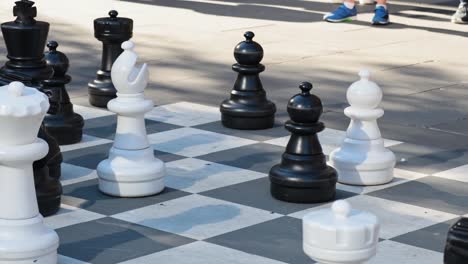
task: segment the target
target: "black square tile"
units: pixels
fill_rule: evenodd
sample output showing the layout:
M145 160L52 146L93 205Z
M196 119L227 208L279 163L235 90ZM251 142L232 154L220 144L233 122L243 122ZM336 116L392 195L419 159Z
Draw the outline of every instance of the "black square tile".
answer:
M96 179L91 180L69 185L63 187L63 194L64 194L62 203L85 209L87 210L106 215L111 215L159 203L189 195L189 193L166 187L162 193L153 196L134 198L122 198L109 196L100 192L98 188L98 180Z
M117 115L110 115L112 116L107 116L90 119L86 120L83 133L89 135L101 138L105 138L113 140L115 136L117 121ZM170 130L175 129L181 127L176 125L145 119L147 134L151 134Z
M408 182L381 190L366 194L368 195L401 202L422 207L436 210L459 215L463 215L468 213L468 183L431 176L429 176L417 180Z
M193 240L182 236L142 226L111 218L104 218L61 228L56 230L60 238L60 246L58 250L59 254L83 261L92 263L109 264L117 263L179 246L193 242Z
M459 218L456 218L451 220L441 223L436 224L425 228L392 238L391 240L402 243L426 249L443 253L444 252L447 236L449 229Z
M254 144L213 153L197 157L197 158L209 161L223 164L231 166L255 171L263 173L268 173L272 167L280 162L282 154L284 151L283 147L262 143Z
M303 252L302 241L302 220L285 216L266 222L228 233L205 240L208 242L235 249L249 253L288 263L301 264L306 264L315 263Z
M442 149L433 147L417 145L405 143L389 147L395 154L397 158L397 163L396 167L402 169L428 174L432 174L460 166L466 164L468 159L468 149L464 148L446 149Z
M289 135L289 132L285 129L283 124L279 122L276 122L273 128L269 129L259 130L240 130L227 128L223 126L221 121L217 121L215 122L209 123L196 126L194 128L200 129L213 132L234 136L242 138L249 139L257 141L264 141L272 139Z
M273 212L283 214L290 214L321 205L321 203L309 204L289 203L278 200L272 197L270 193L270 182L268 177L250 181L216 189L200 193L200 194L214 198L228 201ZM354 193L338 190L337 189L336 199L345 199L355 195Z
M112 146L112 143L105 144L79 149L63 152L63 162L91 169L96 169L99 163L103 160L108 158L109 151ZM173 161L185 158L185 157L165 152L154 150L155 157L165 162Z

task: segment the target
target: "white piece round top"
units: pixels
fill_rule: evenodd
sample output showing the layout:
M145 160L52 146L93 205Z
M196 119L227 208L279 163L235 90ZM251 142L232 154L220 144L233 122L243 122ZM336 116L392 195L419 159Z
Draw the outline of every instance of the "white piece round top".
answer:
M0 87L0 116L23 117L41 115L45 115L45 114L49 108L49 101L47 96L41 92L34 88L26 87L23 83L14 81L7 85Z
M383 96L381 88L374 82L370 80L370 71L364 69L359 72L360 80L355 82L348 88L346 96L349 103L352 107L360 108L365 109L374 109L378 107L382 100L382 96Z
M312 212L304 216L303 220L304 232L308 234L306 243L311 247L329 250L343 251L369 249L376 246L378 240L379 226L377 217L371 213L353 210L348 202L344 200L338 200L333 203L331 209L323 209Z
M129 41L122 42L121 48L124 50L119 56L113 64L111 71L111 78L114 85L119 95L120 94L134 94L143 93L143 92L147 85L149 77L149 72L146 64L139 66L136 65L138 58L137 53L133 50L135 46L133 42Z

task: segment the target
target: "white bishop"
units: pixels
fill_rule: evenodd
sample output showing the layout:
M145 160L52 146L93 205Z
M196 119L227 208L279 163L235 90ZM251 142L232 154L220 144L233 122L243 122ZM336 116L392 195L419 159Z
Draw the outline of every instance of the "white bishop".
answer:
M333 151L330 155L330 159L331 165L338 171L338 181L345 184L362 185L375 185L389 183L393 178L393 171L396 161L394 154L389 150L384 147L384 143L376 120L384 115L384 110L378 107L382 99L382 92L379 86L375 83L369 80L370 74L368 70L362 70L359 74L361 79L350 86L347 92L347 99L350 105L344 111L345 115L349 117L351 121L346 133L346 137L340 148Z
M99 189L104 193L121 197L136 197L152 195L161 192L164 188L165 165L162 161L154 157L154 152L148 141L144 119L144 115L153 108L153 102L144 98L144 90L148 82L149 75L146 63L140 67L136 66L138 56L133 50L134 44L128 40L122 44L123 52L114 63L111 72L112 81L117 91L117 98L110 101L107 106L109 110L117 114L117 128L113 146L110 151L108 159L100 162L97 168L97 173L99 177Z

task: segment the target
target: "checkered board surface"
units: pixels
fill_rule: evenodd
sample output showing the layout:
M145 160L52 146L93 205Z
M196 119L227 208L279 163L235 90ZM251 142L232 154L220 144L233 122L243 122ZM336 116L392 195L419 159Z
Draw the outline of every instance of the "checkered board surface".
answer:
M62 207L58 214L45 219L46 224L56 230L60 238L59 263L76 264L90 263L163 264L217 264L224 263L247 264L314 263L302 252L302 233L301 218L308 212L331 204L296 204L277 201L270 196L268 170L279 161L288 139L288 132L279 123L272 129L260 131L237 131L221 127L219 108L184 102L155 107L146 117L148 135L156 156L167 163L166 190L157 196L141 198L118 198L106 196L98 191L95 167L106 157L115 133L116 116L108 111L75 105L75 110L86 119L83 142L74 145L62 146L64 161L62 168L62 181L64 188ZM441 264L447 230L459 217L468 213L468 178L465 173L468 168L460 160L467 160L463 153L448 153L435 149L387 139L385 145L394 151L398 160L394 182L383 186L363 187L337 185L337 199L347 199L354 208L369 211L377 215L381 222L381 229L378 255L369 262L375 264ZM318 136L327 155L342 142L345 131L326 129Z

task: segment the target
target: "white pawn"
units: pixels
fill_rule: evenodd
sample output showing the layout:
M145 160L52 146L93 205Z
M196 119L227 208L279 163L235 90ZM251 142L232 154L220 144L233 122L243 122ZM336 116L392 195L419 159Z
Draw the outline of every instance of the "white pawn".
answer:
M165 185L164 180L165 166L162 161L154 157L154 151L149 143L146 131L144 115L153 108L153 102L144 98L144 90L148 82L149 74L146 63L139 67L135 66L139 56L133 51L134 45L131 41L122 43L123 52L114 63L111 72L111 77L117 92L117 98L110 101L107 106L109 110L117 114L117 128L113 146L110 151L108 159L100 162L97 168L97 172L99 179L99 189L104 193L115 196L124 197L139 197L157 194L163 190Z
M369 80L370 74L368 70L361 70L359 74L361 79L351 85L347 91L347 99L350 105L344 111L345 115L349 117L351 121L346 133L346 137L340 148L334 150L330 155L330 159L331 165L338 171L338 181L342 183L356 185L376 185L388 183L393 180L393 171L396 161L395 155L391 151L384 147L384 143L376 120L384 115L384 110L378 107L382 99L382 92L377 84Z
M311 212L303 217L303 250L309 257L321 264L360 264L370 259L376 254L379 235L379 225L377 217L370 213L353 210L348 202L343 200L339 200L334 202L331 209L323 209Z
M33 88L25 87L21 82L13 82L6 86L0 87L0 217L0 264L53 264L57 263L57 251L59 239L55 231L45 226L43 222L43 218L39 213L35 190L32 163L45 156L48 151L48 143L36 137L42 121L49 107L48 97Z

